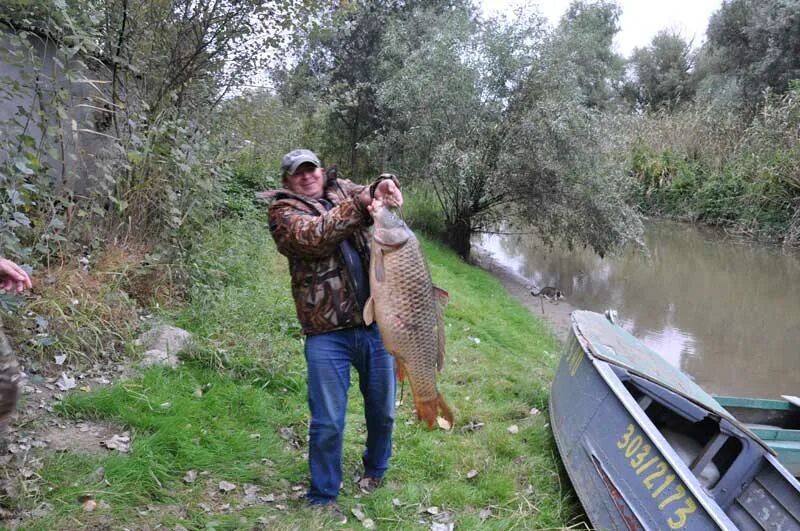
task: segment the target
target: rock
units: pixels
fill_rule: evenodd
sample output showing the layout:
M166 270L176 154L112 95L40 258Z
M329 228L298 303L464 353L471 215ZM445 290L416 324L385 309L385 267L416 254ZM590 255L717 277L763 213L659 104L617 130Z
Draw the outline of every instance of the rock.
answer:
M236 489L236 485L226 481L220 481L219 486L219 490L223 492L229 492Z
M180 359L174 354L159 350L153 349L145 352L140 363L140 367L147 367L159 365L165 365L175 369L178 365Z
M182 351L191 338L191 334L187 331L170 325L159 325L140 335L136 342L137 344L142 346L146 351L157 350L172 354L176 354Z
M111 438L101 441L100 445L110 450L117 450L123 453L127 453L130 449L129 445L130 443L130 439L129 434L126 432L121 435L115 433Z

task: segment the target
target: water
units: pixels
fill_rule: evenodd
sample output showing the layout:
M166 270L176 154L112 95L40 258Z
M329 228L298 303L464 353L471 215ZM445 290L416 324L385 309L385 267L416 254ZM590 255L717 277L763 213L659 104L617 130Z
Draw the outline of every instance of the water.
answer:
M536 286L554 286L563 291L568 302L576 308L600 311L610 308L618 310L619 324L689 375L709 393L774 398L782 394L800 395L800 256L784 254L780 250L758 245L747 245L726 239L716 232L676 223L659 222L648 225L645 237L650 256L631 250L603 259L588 250L547 249L531 236L484 235L475 243L494 255L495 259Z

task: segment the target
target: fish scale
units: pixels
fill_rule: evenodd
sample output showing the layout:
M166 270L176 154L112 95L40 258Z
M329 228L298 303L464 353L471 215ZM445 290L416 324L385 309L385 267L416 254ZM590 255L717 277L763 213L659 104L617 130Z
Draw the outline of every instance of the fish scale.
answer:
M375 223L371 248L370 277L371 296L365 308L365 323L377 322L386 349L395 357L398 367L410 382L418 417L432 427L439 411L452 426L453 416L436 387L436 373L441 370L444 352L442 309L447 297L447 293L432 284L431 276L418 241L412 232L399 217L380 204L372 210Z

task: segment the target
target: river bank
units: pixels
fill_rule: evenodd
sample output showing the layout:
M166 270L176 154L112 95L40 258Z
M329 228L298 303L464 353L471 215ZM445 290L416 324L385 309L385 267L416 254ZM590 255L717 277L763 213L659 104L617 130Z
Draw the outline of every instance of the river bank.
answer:
M536 317L544 320L558 340L563 343L569 335L571 326L570 315L576 308L564 299L557 302L550 302L531 295L527 280L502 263L485 250L479 248L473 252L473 260L477 266L491 274L498 279L508 294L524 306Z

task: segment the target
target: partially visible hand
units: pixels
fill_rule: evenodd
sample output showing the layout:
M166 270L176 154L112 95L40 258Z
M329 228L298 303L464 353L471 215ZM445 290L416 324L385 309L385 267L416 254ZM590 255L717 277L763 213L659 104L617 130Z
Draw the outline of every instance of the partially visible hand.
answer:
M376 200L381 200L390 208L397 208L403 205L403 197L401 192L393 180L389 179L385 179L380 181L375 190L374 196Z
M371 203L367 206L367 209L370 214L370 215L374 216L375 212L378 208L382 207L383 203L383 201L376 198L377 199L373 199Z
M19 266L15 263L8 259L0 258L0 289L4 289L10 292L20 293L32 287L32 283L30 278L26 272Z

